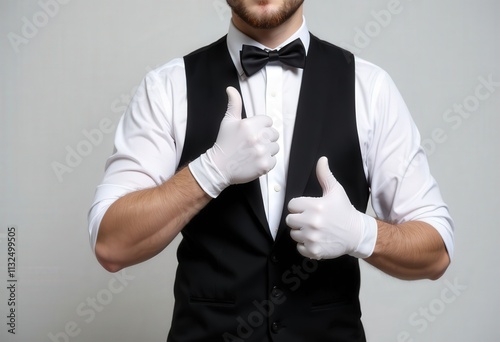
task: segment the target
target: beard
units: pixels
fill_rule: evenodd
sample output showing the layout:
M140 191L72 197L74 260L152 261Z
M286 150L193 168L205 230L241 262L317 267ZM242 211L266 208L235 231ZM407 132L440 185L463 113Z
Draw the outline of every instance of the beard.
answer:
M292 17L301 6L305 0L293 0L285 1L279 9L272 11L268 11L264 13L252 13L245 4L243 0L227 0L228 5L231 7L232 11L246 23L252 27L258 29L272 29L278 27Z

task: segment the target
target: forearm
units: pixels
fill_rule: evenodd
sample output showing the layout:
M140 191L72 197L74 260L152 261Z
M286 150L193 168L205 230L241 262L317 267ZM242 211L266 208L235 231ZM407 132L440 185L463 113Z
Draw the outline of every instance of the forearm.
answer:
M126 195L119 199L110 206L103 218L100 226L95 249L98 260L107 270L115 272L125 267L136 264L151 258L166 248L184 227L211 199L200 187L191 174L188 168L184 168L166 182L154 188L137 191Z
M433 227L426 223L418 221L407 222L399 225L394 225L381 221L377 220L378 226L378 233L377 242L373 254L365 260L382 271L392 276L405 280L428 279L437 279L444 273L450 262L449 257L442 239L440 235Z

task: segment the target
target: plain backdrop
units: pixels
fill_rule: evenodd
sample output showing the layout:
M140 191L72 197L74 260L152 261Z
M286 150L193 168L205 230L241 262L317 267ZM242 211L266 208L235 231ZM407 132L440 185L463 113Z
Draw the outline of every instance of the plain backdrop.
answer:
M143 1L99 0L0 0L0 341L138 342L165 341L170 323L173 301L172 288L176 264L175 252L176 242L155 258L116 274L109 274L99 266L90 248L87 229L87 214L96 186L101 180L105 161L112 151L114 129L136 87L148 70L209 43L226 33L231 14L223 0ZM499 167L500 85L499 2L495 0L336 0L308 0L305 6L305 15L310 30L319 37L346 48L389 71L405 100L419 128L431 168L456 223L455 257L446 274L440 280L407 282L391 278L363 262L361 299L368 340L374 342L401 341L500 341L497 319L500 314L498 243L500 238L497 194L500 190L497 176ZM9 299L7 261L9 227L16 227L16 335L8 332Z

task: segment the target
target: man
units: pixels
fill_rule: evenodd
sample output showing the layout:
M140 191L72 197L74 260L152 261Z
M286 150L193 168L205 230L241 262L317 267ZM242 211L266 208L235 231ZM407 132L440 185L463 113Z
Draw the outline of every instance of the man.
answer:
M382 271L402 279L438 279L448 267L453 250L453 224L419 145L419 135L404 103L390 78L379 68L309 34L303 16L303 0L227 0L233 14L228 36L181 59L176 59L147 75L117 129L114 153L108 161L104 180L98 188L89 216L91 240L100 263L111 273L158 255L180 232L183 237L178 250L178 266L174 291L176 301L168 341L364 341L358 294L360 285L358 259L362 258ZM369 194L378 219L364 215Z

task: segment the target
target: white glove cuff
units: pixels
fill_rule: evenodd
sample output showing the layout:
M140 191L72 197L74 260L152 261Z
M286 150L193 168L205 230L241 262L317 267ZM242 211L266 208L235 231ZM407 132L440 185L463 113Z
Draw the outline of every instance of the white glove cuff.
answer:
M360 242L354 252L350 253L350 255L359 258L367 258L372 255L376 244L378 233L378 225L375 219L368 215L360 213L362 217L364 224L364 228L362 237Z
M207 150L207 153L202 154L202 155L190 163L188 166L193 176L196 180L200 186L207 194L213 198L215 198L230 184L212 161Z

